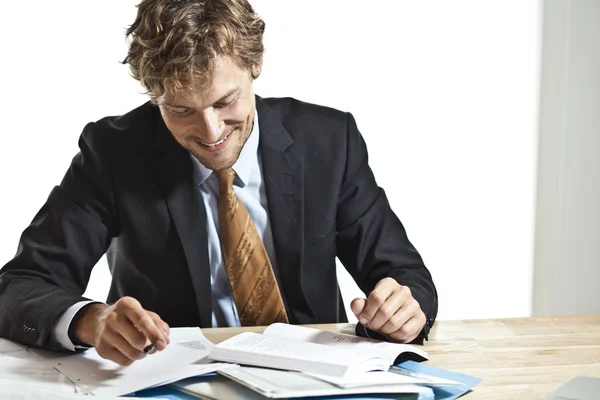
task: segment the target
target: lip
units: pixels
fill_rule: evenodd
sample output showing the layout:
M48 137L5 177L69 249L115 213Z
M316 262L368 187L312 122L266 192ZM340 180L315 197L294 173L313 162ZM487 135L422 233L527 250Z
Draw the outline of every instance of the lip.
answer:
M211 152L217 152L225 148L230 140L233 133L233 130L225 139L223 142L216 146L208 146L204 144L198 140L195 140L196 143L206 151Z

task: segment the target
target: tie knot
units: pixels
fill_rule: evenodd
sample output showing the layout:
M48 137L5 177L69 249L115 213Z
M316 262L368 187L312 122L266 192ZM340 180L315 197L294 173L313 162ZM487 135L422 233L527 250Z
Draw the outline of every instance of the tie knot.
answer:
M227 191L232 189L233 182L235 178L235 171L230 168L225 170L215 171L219 184L221 191Z

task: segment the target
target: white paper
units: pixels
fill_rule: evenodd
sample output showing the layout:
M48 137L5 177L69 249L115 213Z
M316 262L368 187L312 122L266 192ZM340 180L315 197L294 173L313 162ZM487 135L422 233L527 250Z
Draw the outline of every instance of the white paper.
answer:
M7 400L78 400L93 399L89 396L83 396L80 394L59 392L41 388L33 384L27 384L20 382L16 382L13 380L0 379L0 399ZM111 396L102 396L98 397L93 397L94 400L122 400L122 398ZM129 397L128 400L132 399L141 399L134 397Z
M170 343L165 350L149 355L127 367L122 367L115 363L99 356L95 349L90 349L82 353L65 355L41 350L32 350L75 384L87 391L97 396L120 396L144 389L158 386L178 380L211 372L230 366L229 364L211 363L207 356L214 345L204 336L199 328L171 328L170 333Z
M219 400L265 400L264 396L246 387L235 382L224 376L214 376L198 378L192 378L176 382L170 385L175 389L190 395L198 397L202 399Z
M398 355L404 352L411 352L417 354L423 358L428 359L427 353L421 349L411 345L405 344L387 342L345 334L311 328L280 323L274 323L265 329L263 336L283 337L292 340L316 343L338 348L347 349L354 351L361 351L370 354L377 355L386 359L389 365L393 364Z
M62 375L56 372L54 368L45 364L35 355L27 351L26 346L9 341L5 339L0 339L0 379L17 383L22 383L30 386L35 385L36 387L57 392L76 393L75 386L67 379Z
M306 374L316 378L335 385L342 388L348 388L363 387L381 385L392 385L413 384L435 386L445 386L462 385L462 383L429 375L425 376L422 373L420 377L404 375L385 371L374 371L352 376L352 379L344 379L325 375L308 373Z
M422 394L426 397L432 396L432 390L426 387L409 384L386 385L350 388L340 388L324 381L299 372L285 371L262 368L248 367L240 367L240 368L220 370L219 373L269 398L306 397L337 395L388 393L415 393ZM193 392L193 385L189 385L186 389Z

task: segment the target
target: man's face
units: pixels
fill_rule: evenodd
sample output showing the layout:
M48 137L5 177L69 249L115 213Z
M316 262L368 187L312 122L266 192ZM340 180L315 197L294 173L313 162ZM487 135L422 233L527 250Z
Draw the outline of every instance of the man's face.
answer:
M210 86L205 92L186 97L181 97L165 95L157 99L161 113L166 125L180 145L191 153L206 167L213 170L222 170L232 167L237 160L241 151L251 132L255 111L255 100L253 90L253 80L250 71L241 69L232 61L228 58L219 58L216 63L214 78Z

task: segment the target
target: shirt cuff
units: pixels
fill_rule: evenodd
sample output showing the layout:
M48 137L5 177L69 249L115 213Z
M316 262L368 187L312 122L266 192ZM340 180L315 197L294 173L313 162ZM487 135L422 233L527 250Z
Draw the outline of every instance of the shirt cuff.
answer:
M86 346L75 345L71 340L68 333L72 321L77 312L87 305L93 303L100 303L96 301L81 301L69 307L60 317L51 334L53 340L57 342L66 349L71 351L75 351L78 349L85 349L90 347Z

